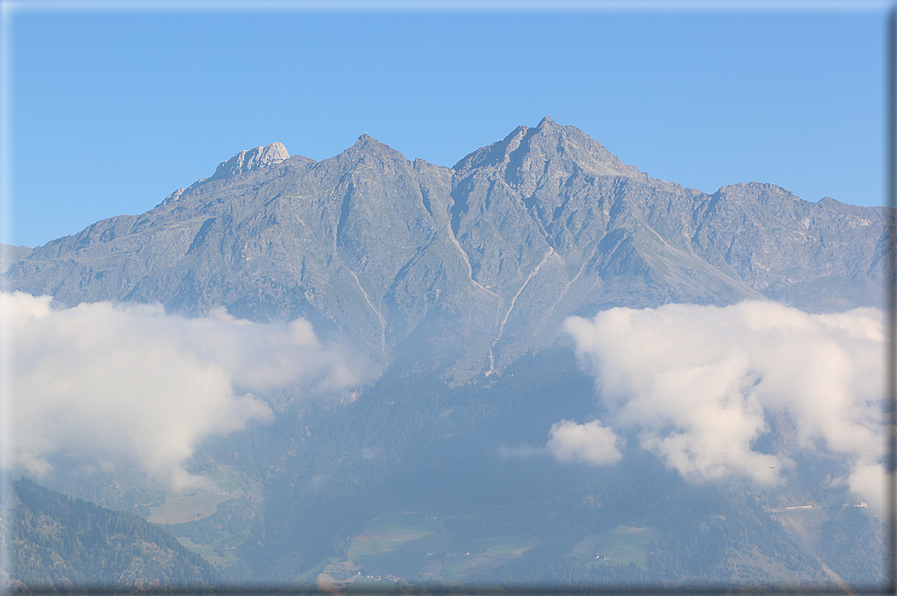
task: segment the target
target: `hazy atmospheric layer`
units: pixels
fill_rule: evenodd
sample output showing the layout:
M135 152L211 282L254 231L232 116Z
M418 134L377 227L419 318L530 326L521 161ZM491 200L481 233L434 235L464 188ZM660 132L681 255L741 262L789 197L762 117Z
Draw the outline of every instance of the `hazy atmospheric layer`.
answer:
M771 417L786 415L799 446L830 455L843 465L842 484L874 506L880 506L882 486L880 410L884 327L882 313L869 307L836 314L811 314L771 302L746 301L729 307L669 305L654 309L613 308L588 319L571 316L563 327L574 339L582 366L596 378L597 393L611 417L580 423L563 419L552 426L546 448L503 448L506 456L529 456L544 450L561 462L579 461L597 465L620 464L625 433L688 479L698 480L741 476L765 485L781 481L781 470L793 465L786 454L757 451L755 442L770 430ZM62 455L107 466L136 461L150 476L182 488L192 480L182 467L202 438L243 429L251 421L267 422L274 415L270 406L254 395L298 383L330 389L359 384L364 366L335 346L321 344L307 321L261 324L236 319L219 310L195 320L168 314L159 306L95 303L54 310L51 299L16 293L0 295L0 304L11 328L16 374L11 379L15 424L14 448L5 461L39 477L51 472L53 456Z

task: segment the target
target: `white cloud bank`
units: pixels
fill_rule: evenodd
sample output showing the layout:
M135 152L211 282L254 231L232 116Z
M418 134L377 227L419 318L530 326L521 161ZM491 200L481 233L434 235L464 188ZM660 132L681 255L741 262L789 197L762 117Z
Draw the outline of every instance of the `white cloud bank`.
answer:
M780 469L791 464L784 455L761 453L752 448L755 441L769 430L770 415L786 416L793 423L797 445L839 457L851 470L845 480L852 491L871 503L881 503L883 482L882 392L885 330L883 314L878 309L863 308L837 314L816 315L770 302L747 301L723 308L691 305L669 305L654 309L613 308L589 320L571 316L563 327L574 338L581 363L596 379L597 391L610 412L611 426L634 432L641 446L655 453L686 478L698 479L742 476L764 484L778 481ZM603 454L612 454L612 431L597 424L593 427L563 421L553 428L549 447L558 459L578 458L599 463Z
M147 475L180 488L192 481L182 467L202 438L243 429L251 420L267 421L274 417L269 405L252 394L306 381L334 388L359 382L337 350L321 345L308 322L301 320L279 324L258 324L232 318L223 309L201 318L190 319L165 313L161 306L90 303L67 309L52 309L51 298L18 293L0 295L0 314L5 322L12 367L5 387L13 420L3 423L13 436L4 453L4 466L23 468L38 477L50 472L52 456L60 455L95 463L137 462Z

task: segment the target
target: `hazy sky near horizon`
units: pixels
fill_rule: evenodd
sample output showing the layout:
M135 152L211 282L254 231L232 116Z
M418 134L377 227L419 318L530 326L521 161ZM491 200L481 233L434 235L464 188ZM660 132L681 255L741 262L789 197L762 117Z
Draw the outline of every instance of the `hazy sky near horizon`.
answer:
M291 152L322 161L343 151L365 132L412 158L450 167L473 150L500 140L519 125L535 126L543 116L580 128L624 161L655 177L712 193L725 184L754 181L777 183L810 202L829 196L852 204L882 205L884 182L884 52L887 3L752 5L712 2L703 5L672 3L670 10L636 2L635 8L586 2L565 10L512 2L481 10L455 3L430 4L357 3L336 8L289 2L263 11L220 2L157 4L155 9L138 9L127 3L55 3L3 2L5 208L2 242L33 247L75 232L102 218L146 212L175 190L213 173L217 164L243 149L279 141Z

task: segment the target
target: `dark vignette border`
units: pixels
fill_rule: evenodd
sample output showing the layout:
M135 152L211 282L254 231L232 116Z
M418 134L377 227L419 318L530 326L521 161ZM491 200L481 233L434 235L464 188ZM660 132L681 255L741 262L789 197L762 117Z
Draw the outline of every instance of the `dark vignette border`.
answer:
M886 287L887 331L885 398L885 421L887 426L885 452L887 477L885 489L886 503L886 583L885 588L888 595L897 593L897 514L897 425L897 370L897 282L897 218L895 214L897 210L897 5L892 5L887 17L886 32L885 83L886 87L885 124L887 128L885 153L886 191L885 203L887 207L886 218L888 229L888 268L886 278L889 282Z
M877 584L846 586L812 584L799 586L763 585L758 584L733 586L721 584L670 586L655 584L638 586L522 584L507 583L474 585L470 584L410 584L383 582L363 589L353 589L351 593L359 595L383 596L397 592L402 595L443 596L453 595L472 596L512 595L527 596L571 595L575 596L598 595L634 596L655 594L662 595L714 596L735 595L753 596L842 594L880 596L895 593L892 587ZM135 594L146 595L185 596L189 595L226 596L309 596L313 595L330 596L335 594L312 585L260 584L252 586L193 586L155 587L147 589L122 586L85 586L56 589L31 588L29 592L13 592L17 594L42 595L116 596Z
M805 585L751 584L737 585L715 584L684 585L648 584L639 586L625 585L568 585L499 583L495 584L414 584L382 582L366 589L354 588L352 594L380 596L397 592L401 595L506 595L536 596L560 594L579 595L611 594L625 596L647 594L710 596L736 594L742 595L831 594L873 595L897 595L897 367L897 244L897 3L892 3L885 20L885 102L885 204L887 208L885 216L888 254L885 279L889 280L885 292L887 335L885 354L885 400L883 414L887 429L885 435L885 468L888 473L885 484L885 581L881 584L845 585L847 586L809 584ZM329 596L334 593L312 585L259 584L224 586L195 586L191 585L146 587L105 585L85 585L69 587L29 587L22 591L4 591L0 596L10 594L51 595L115 596L128 594L184 596L191 595L260 596L318 595ZM8 480L5 474L0 474L0 487L5 488Z

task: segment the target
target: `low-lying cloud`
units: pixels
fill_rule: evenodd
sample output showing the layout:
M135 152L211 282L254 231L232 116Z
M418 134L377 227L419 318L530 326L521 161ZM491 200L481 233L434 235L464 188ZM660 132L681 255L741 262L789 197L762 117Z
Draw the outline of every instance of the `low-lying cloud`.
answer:
M574 339L582 367L595 376L597 392L610 414L608 428L561 422L562 435L553 428L549 445L558 459L590 459L589 453L609 453L611 428L634 433L640 446L658 455L672 468L691 480L742 476L761 483L777 483L781 469L792 464L782 452L765 453L754 449L757 440L770 431L772 417L788 420L798 446L835 457L849 469L844 480L853 492L871 503L880 502L882 482L882 401L884 322L881 310L864 308L836 314L810 314L772 302L749 301L726 307L669 305L654 309L615 308L600 313L590 320L574 316L566 320L564 328Z
M623 458L618 448L621 440L612 430L601 425L600 421L592 421L581 425L569 420L563 420L551 426L547 448L548 452L558 460L572 462L577 461L597 465L613 465Z
M20 292L0 295L0 312L6 321L12 369L6 389L13 421L6 423L14 438L4 454L4 466L19 468L39 477L51 472L53 457L62 455L75 460L97 463L135 462L151 477L179 487L192 481L182 467L202 439L243 429L252 421L267 422L274 416L269 405L253 394L301 383L330 388L346 387L360 381L337 349L321 344L307 321L298 320L287 323L260 324L234 318L222 309L194 319L167 314L161 306L87 303L68 309L54 309L50 296L36 297Z

